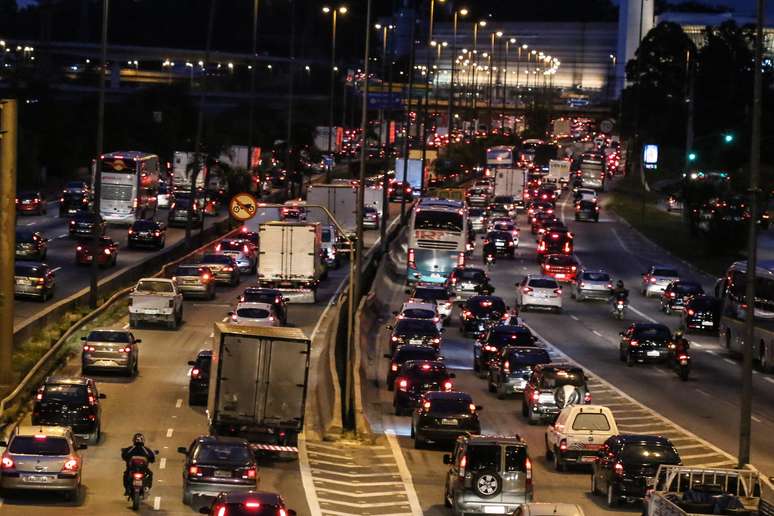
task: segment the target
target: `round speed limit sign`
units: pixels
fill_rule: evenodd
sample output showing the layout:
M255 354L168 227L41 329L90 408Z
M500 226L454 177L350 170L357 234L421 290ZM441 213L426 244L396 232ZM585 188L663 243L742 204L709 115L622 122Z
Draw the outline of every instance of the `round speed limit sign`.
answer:
M243 192L236 195L229 201L229 212L233 218L239 221L245 221L251 218L256 214L257 204L255 197L248 193Z

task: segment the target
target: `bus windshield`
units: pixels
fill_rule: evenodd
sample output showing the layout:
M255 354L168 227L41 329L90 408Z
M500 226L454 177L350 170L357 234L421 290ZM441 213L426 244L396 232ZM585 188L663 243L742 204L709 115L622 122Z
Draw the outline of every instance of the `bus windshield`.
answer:
M458 232L462 232L463 228L463 217L460 213L448 211L441 211L421 210L416 213L415 224L414 229L437 230L446 230Z

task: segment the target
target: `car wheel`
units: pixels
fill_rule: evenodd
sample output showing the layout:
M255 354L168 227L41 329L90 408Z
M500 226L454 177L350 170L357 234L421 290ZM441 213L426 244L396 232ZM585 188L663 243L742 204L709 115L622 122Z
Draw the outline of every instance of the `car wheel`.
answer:
M765 342L761 342L759 346L759 362L760 370L764 373L769 373L772 367L768 359L768 351L767 346Z
M523 417L527 417L528 415L528 408L526 403L523 399L522 402L522 407L521 412Z
M182 503L187 506L190 506L192 503L192 497L193 499L192 493L184 489L182 497Z
M547 461L549 461L553 460L553 454L548 444L547 436L544 436L545 450L545 457Z
M626 361L626 355L623 349L619 346L619 360L622 362Z
M491 372L490 372L488 376L488 389L490 393L496 393L497 391L497 386L494 384L493 379Z
M666 315L670 315L672 314L672 310L670 305L667 304L664 308L664 311Z
M564 461L559 454L558 450L554 450L552 454L553 456L553 461L555 470L559 472L564 472L566 469L566 465Z
M608 507L612 508L618 506L618 495L615 490L612 484L607 487L607 503Z
M630 367L634 366L634 359L630 351L625 353L626 364L629 368Z
M473 368L474 372L476 373L480 372L480 366L478 360L477 361L474 357Z
M417 438L414 438L414 448L417 449L424 449L425 447L425 441L421 439Z
M538 423L538 419L534 414L531 408L529 406L527 410L528 412L527 417L527 421L529 425L535 425Z
M592 469L591 480L591 495L595 497L598 493L596 478L596 476L593 470Z
M448 489L448 484L445 489L444 498L444 506L448 508L452 507L451 496Z

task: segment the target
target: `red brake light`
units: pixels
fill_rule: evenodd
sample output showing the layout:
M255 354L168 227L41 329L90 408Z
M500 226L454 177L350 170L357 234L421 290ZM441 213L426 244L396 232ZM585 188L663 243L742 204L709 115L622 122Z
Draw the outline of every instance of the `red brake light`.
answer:
M132 474L135 479L141 479L144 477L144 473L140 472L136 472Z
M203 273L201 276L202 281L204 281L205 282L210 280L210 274L208 273Z
M191 476L199 476L202 474L201 473L198 466L189 466L188 471L188 475Z
M400 381L399 379L398 385L400 390L406 390L408 386L408 381L405 379L401 379Z
M633 347L637 347L639 344L638 340L633 339L628 343Z
M442 385L444 386L444 390L451 391L453 386L452 382L448 380Z
M191 371L191 377L194 378L199 378L201 371L199 368L193 368Z
M423 402L423 408L425 411L429 411L431 406L431 402L430 401L427 401Z
M396 364L392 364L391 367L391 371L396 372L398 371L398 365Z
M624 470L623 465L619 462L614 465L614 473L617 475L622 475L624 474Z
M532 292L534 290L530 287L523 287L522 289L523 293L528 294Z
M539 393L538 391L534 391L532 395L532 399L535 401L538 401L539 399Z
M695 315L695 311L692 309L688 309L687 312L688 315L691 316Z
M79 462L77 458L71 457L64 464L62 468L62 472L76 472L79 468Z
M525 468L527 486L532 484L532 466L531 461L528 456L526 459L525 457Z
M91 352L95 351L95 350L94 346L91 346L87 344L83 346L83 351L86 352Z
M416 269L415 254L414 248L410 248L408 251L407 264L409 269Z
M257 475L257 472L255 468L250 468L246 470L242 476L242 478L251 479L255 479Z
M459 474L460 478L465 476L467 461L467 457L465 454L460 461L459 470Z
M587 392L584 396L584 403L591 403L591 398L592 400L591 394Z
M566 451L567 449L567 443L566 439L562 439L560 442L559 446L559 450L562 451Z
M6 453L4 454L3 455L2 460L0 463L0 468L4 470L9 470L14 468L15 464L12 458Z

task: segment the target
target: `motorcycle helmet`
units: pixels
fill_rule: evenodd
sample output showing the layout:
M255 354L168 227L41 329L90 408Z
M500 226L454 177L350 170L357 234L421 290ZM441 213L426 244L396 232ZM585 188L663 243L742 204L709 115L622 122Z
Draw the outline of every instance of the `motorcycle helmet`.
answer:
M622 280L618 280L616 284L616 287L619 289L623 289L624 287L624 282Z
M143 446L145 442L143 434L139 433L136 433L133 437L133 444L136 446Z
M682 329L680 328L679 328L675 330L675 335L674 333L675 338L682 338L684 333Z

